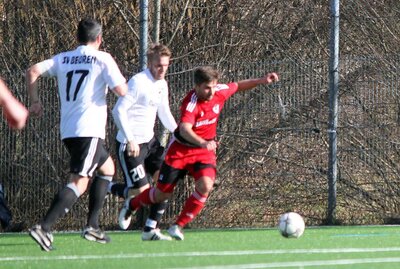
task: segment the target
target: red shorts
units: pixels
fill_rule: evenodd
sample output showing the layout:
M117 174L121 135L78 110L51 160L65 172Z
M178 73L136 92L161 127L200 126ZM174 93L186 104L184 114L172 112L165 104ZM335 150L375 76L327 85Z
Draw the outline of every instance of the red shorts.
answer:
M206 149L202 148L196 148L187 146L175 141L170 146L166 154L165 161L168 165L178 169L186 169L187 165L198 163L208 164L216 166L216 155L214 151L210 151Z
M157 188L166 193L172 193L178 181L183 178L188 172L196 180L204 176L210 177L213 180L215 180L216 174L216 156L214 152L206 149L189 147L176 142L174 142L169 148L163 164L160 171L160 176L157 183Z

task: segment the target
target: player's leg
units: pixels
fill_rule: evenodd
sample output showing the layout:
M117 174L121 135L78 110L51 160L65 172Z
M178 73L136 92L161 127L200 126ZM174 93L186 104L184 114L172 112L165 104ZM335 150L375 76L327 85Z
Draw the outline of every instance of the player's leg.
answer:
M153 182L156 183L159 177L160 171L163 161L165 154L165 150L156 138L153 138L149 143L149 155L145 162L146 168L149 174L152 174ZM159 203L153 204L150 206L150 210L149 215L145 223L144 232L148 232L152 229L155 229L157 225L161 219L168 205L168 199ZM178 169L176 172L172 172L172 167L165 166L162 174L167 174L171 175L169 181L173 181L173 177L179 178L179 174ZM170 187L169 190L164 189L164 193L173 192ZM177 176L173 175L178 172ZM162 186L163 182L159 184Z
M172 193L165 193L161 191L156 187L151 187L144 190L139 194L137 196L126 199L123 206L120 211L119 216L119 225L121 229L125 230L129 227L131 220L131 215L138 210L143 206L148 206L157 203L162 202L169 199Z
M104 244L110 242L111 240L109 236L105 234L105 232L100 229L99 221L99 217L104 204L104 201L106 196L109 183L112 179L112 176L108 175L109 176L97 174L93 179L89 192L89 209L86 227L82 230L82 237L90 241L93 241Z
M145 190L137 196L133 198L126 201L123 207L120 212L119 221L120 227L125 230L128 226L126 216L128 215L133 211L137 210L143 205L148 205L157 204L165 201L169 199L172 195L176 182L186 174L186 171L173 168L165 163L162 164L161 170L159 179L157 183L156 187L152 187ZM157 218L151 220L157 225ZM152 212L155 209L151 209ZM151 225L155 227L156 225Z
M168 204L168 200L166 200L159 203L152 204L150 207L150 213L147 219L146 218L145 226L143 230L141 238L145 241L154 240L173 240L170 236L162 234L160 230L160 229L157 228L158 224L161 219Z
M117 182L119 183L114 182L110 182L108 190L108 192L121 198L126 198L128 189L127 188L127 180L126 176L128 173L127 174L126 163L126 158L128 158L127 152L126 151L127 147L127 143L120 143L117 139L116 142L116 151L117 155L118 163L123 173L124 178L124 182Z
M150 213L145 223L142 234L142 240L146 241L149 240L171 240L172 238L168 236L163 235L157 227L159 222L164 214L165 210L168 205L168 200L166 200L161 202L153 204L150 207Z
M52 249L52 237L50 233L52 227L54 223L70 210L79 197L86 191L89 181L90 173L95 167L93 163L91 163L91 157L89 153L89 148L97 141L92 142L90 139L82 138L68 138L63 141L71 156L70 165L71 176L70 183L68 184L55 195L49 209L44 217L39 224L34 226L30 231L31 237L40 245L42 249L48 251Z
M190 168L190 172L195 179L195 189L191 196L187 199L183 208L174 225L173 225L168 229L168 233L174 238L178 240L183 240L184 238L182 230L184 226L193 220L201 211L204 207L210 192L212 191L215 178L216 174L216 170L215 166L210 164L205 164L197 163L192 167Z
M38 225L33 226L30 230L30 235L40 246L42 250L49 251L53 249L52 245L53 239L51 232L51 227L55 224L57 220L64 216L70 209L80 196L81 194L76 184L72 181L72 182L68 184L55 195L49 209L43 218ZM79 176L76 175L71 178L74 180L78 180ZM86 184L89 180L88 178L85 178L80 181L81 184L87 179Z
M157 227L158 224L161 219L168 204L168 200L172 195L172 194L177 182L181 179L183 179L186 174L186 170L176 169L170 166L163 162L160 172L160 176L157 183L157 187L154 192L154 197L149 196L150 199L156 203L151 204L149 217L147 219L143 231L142 236L142 240L171 240L172 238L168 236L163 235Z
M114 172L114 164L111 158L112 157L108 157L107 161L103 164L95 176L92 180L89 191L89 210L88 215L87 226L91 227L95 229L99 229L99 225L98 221L101 211L103 207L104 201L107 194L108 185L112 180Z
M151 176L151 180L150 185L154 185L157 183L159 176L161 166L164 160L165 154L165 149L155 137L153 137L153 138L148 144L148 155L145 161L146 172Z
M141 143L140 146L140 151L139 156L135 157L129 156L128 155L125 149L120 151L119 158L119 162L122 169L127 186L129 195L126 200L120 212L119 219L119 223L120 227L124 230L128 228L131 222L131 218L132 212L137 211L138 208L131 210L129 206L129 202L132 198L149 189L150 187L148 176L145 169L145 162L149 155L149 147L148 143Z
M126 143L121 143L117 141L117 152L118 160L119 164L124 176L125 183L120 183L112 184L110 188L111 193L119 196L125 198L137 195L145 189L149 188L148 180L146 175L145 166L145 159L147 158L148 152L147 143L140 144L140 153L138 157L129 156L126 147Z
M96 169L97 169L96 174L92 180L89 192L89 209L87 221L87 225L82 232L82 237L90 241L94 241L100 243L107 243L111 240L104 232L100 230L99 219L107 192L109 184L112 180L115 170L114 163L105 147L104 140L95 138L91 138L98 141L97 146L93 147L94 151L93 162L97 164Z
M164 157L165 149L161 145L157 139L154 137L148 144L149 154L145 161L145 165L147 173L151 176L152 180L151 185L152 183L156 184L160 173L160 169L162 165ZM150 222L155 221L155 223L159 223L168 205L168 200L159 203L151 205L150 210L146 223ZM157 228L152 225L145 225L144 230L145 232L149 231L148 227Z
M89 181L89 177L82 177L78 175L74 174L71 177L71 182L68 184L56 194L45 216L40 223L40 224L44 231L50 232L51 228L55 222L59 219L64 216L65 213L69 211L72 206L86 189Z

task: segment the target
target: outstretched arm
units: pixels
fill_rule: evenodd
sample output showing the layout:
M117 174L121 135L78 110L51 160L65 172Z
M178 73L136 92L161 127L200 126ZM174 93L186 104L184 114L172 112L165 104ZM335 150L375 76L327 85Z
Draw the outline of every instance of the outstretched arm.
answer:
M238 91L243 91L251 89L259 85L266 84L270 84L279 81L279 77L277 73L273 72L272 73L268 73L263 77L251 79L242 80L238 82L237 81L238 87Z
M16 129L21 129L25 126L27 118L29 113L25 106L14 97L11 92L6 85L3 80L0 79L0 106L3 107L3 114L7 121L10 127Z

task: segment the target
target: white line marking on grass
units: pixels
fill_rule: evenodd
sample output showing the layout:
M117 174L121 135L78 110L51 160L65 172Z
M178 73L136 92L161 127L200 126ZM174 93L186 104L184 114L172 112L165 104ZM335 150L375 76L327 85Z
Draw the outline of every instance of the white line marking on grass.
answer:
M233 251L223 251L201 252L181 252L171 253L167 252L157 253L134 253L102 255L72 255L50 256L24 256L0 257L0 261L18 261L41 260L74 260L87 259L85 260L94 259L136 259L141 258L164 257L190 257L213 256L229 256L252 255L265 255L288 254L332 253L360 253L383 252L400 252L400 247L392 247L390 248L349 248L341 249L343 248L329 249L297 249L289 250L285 249L269 250L255 250Z
M197 267L193 267L169 268L170 269L188 269L186 268L195 269L245 269L268 268L295 267L299 267L304 268L304 267L337 265L342 265L365 264L388 263L395 263L400 262L400 258L374 258L376 259L369 258L364 259L353 259L331 260L309 261L287 262L259 263L261 264L246 264L224 265L217 265Z

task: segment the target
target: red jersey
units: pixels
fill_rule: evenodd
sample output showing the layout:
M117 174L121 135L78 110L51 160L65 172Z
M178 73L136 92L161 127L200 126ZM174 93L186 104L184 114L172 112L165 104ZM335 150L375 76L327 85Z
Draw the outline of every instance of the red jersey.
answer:
M208 101L202 101L198 99L194 89L189 92L184 99L181 106L181 117L180 122L186 122L193 125L193 131L199 136L206 140L213 140L216 136L217 126L220 113L224 105L225 101L237 91L238 87L236 83L229 83L227 84L217 84L215 93L212 99Z
M199 136L207 140L211 140L216 137L216 133L219 115L224 105L225 101L237 91L238 87L236 83L231 83L227 84L216 84L216 91L212 99L208 101L202 101L198 100L195 91L191 90L184 99L181 108L181 122L187 122L193 124L193 131ZM184 140L179 134L179 127L175 133L177 139L169 147L164 161L169 165L177 169L187 169L191 165L197 163L210 164L216 167L216 158L215 151L210 151L205 148L201 148L195 145L190 145L189 141L183 141L179 142L178 135L180 140Z

